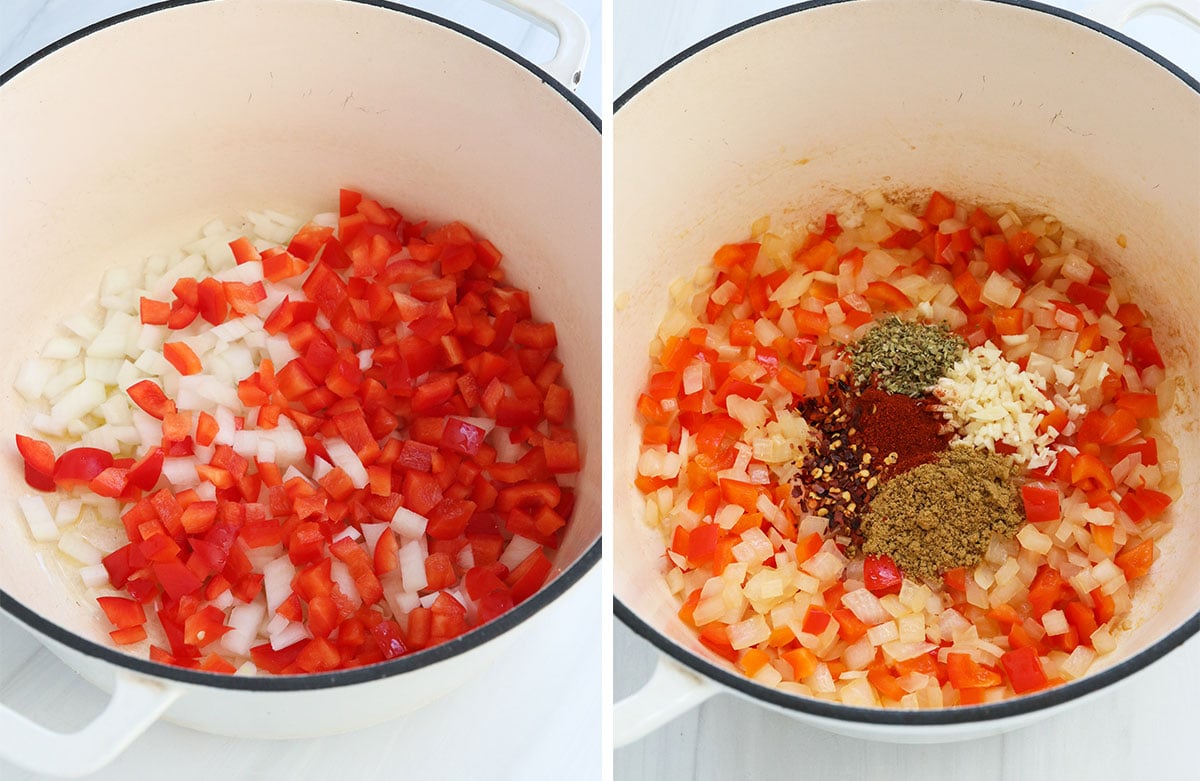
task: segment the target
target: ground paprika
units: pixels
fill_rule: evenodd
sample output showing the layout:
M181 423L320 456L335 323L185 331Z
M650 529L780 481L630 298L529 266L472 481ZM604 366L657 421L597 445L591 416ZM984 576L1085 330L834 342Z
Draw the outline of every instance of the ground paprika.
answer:
M891 477L932 461L948 447L950 435L941 433L941 416L931 409L932 403L928 397L916 398L901 394L888 393L877 388L868 388L859 396L861 441L868 451L872 452L878 460L883 477Z

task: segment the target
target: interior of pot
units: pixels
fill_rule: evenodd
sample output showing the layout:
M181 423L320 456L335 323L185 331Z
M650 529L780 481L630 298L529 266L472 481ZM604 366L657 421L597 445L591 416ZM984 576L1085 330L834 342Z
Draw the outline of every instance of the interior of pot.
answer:
M555 321L566 380L574 390L575 419L584 462L573 519L555 559L556 576L573 582L595 561L601 523L600 496L600 136L597 122L529 67L466 34L410 13L340 0L225 0L180 5L130 19L86 36L32 64L0 87L0 200L6 208L0 231L7 288L0 322L10 345L0 356L0 426L6 442L0 477L6 504L0 527L0 588L35 612L78 634L107 644L110 627L52 544L34 544L16 506L26 488L12 436L27 431L31 412L11 387L22 359L34 355L59 322L98 292L102 272L113 265L135 267L148 255L180 247L214 217L235 223L246 210L272 209L301 217L336 210L338 187L353 187L433 224L460 219L501 248L512 281L530 290L536 316Z
M917 197L935 188L971 203L1012 203L1032 212L1052 214L1094 244L1109 269L1132 285L1134 299L1150 314L1177 392L1163 426L1179 448L1183 496L1167 513L1175 527L1160 541L1160 559L1136 591L1134 611L1117 651L1095 664L1093 672L1144 651L1187 624L1194 633L1200 611L1200 594L1187 575L1200 559L1200 435L1197 422L1200 364L1187 348L1200 342L1200 221L1200 86L1106 33L1035 8L996 3L937 0L860 0L808 8L757 24L690 54L627 97L615 115L615 343L622 352L614 363L614 594L632 613L682 650L726 668L676 617L678 605L662 578L664 540L643 522L644 500L633 484L640 438L635 405L650 366L646 348L668 307L667 286L710 260L717 246L746 237L754 219L772 214L776 225L807 221L847 205L872 189Z

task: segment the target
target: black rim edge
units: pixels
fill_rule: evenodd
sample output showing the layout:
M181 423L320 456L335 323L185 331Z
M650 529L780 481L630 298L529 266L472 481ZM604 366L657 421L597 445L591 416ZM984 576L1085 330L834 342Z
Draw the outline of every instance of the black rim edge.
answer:
M990 704L919 710L856 707L792 694L755 683L750 679L721 667L673 642L642 619L618 598L613 597L614 613L621 622L666 655L735 692L782 709L804 713L837 721L873 724L935 727L1005 719L1047 709L1073 701L1133 675L1181 645L1200 631L1200 613L1194 615L1169 634L1137 654L1101 671L1044 691Z
M679 646L642 619L614 595L613 603L614 615L633 631L666 655L735 692L785 710L801 712L833 720L883 725L942 726L1005 719L1061 705L1102 689L1141 670L1200 633L1200 611L1185 621L1173 631L1134 656L1101 671L1048 690L996 703L929 710L891 710L880 708L862 708L793 695L757 684ZM652 83L681 63L715 44L752 27L811 9L858 1L854 0L810 0L752 17L705 38L668 59L625 91L614 103L614 114ZM1064 19L1105 35L1149 58L1200 94L1200 82L1162 55L1118 31L1075 13L1030 0L976 0L1028 9Z
M528 599L497 618L454 639L431 648L392 660L347 670L307 675L243 676L204 672L161 664L120 652L74 633L43 617L0 589L0 609L36 631L77 652L144 674L180 682L217 688L251 691L292 691L330 688L368 682L421 669L477 648L513 629L551 603L586 575L601 560L602 544L596 540L584 554Z
M217 688L250 691L292 691L330 688L367 682L421 669L477 648L513 629L564 593L596 566L602 556L602 542L598 539L584 553L535 594L503 615L459 637L430 649L381 663L342 671L309 675L279 676L238 676L203 672L161 664L120 652L69 631L30 609L0 587L0 608L38 633L78 652L144 674L183 683ZM522 66L565 99L599 132L602 128L599 116L574 93L529 60L472 29L430 13L386 0L338 0L399 12L439 25L482 44ZM214 0L166 0L99 21L43 47L0 75L0 87L43 58L88 35L126 21L163 10L193 5Z

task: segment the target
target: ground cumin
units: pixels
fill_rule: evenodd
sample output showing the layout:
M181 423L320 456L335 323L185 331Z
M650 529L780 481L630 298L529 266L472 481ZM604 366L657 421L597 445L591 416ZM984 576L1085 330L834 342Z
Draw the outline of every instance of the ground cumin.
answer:
M975 565L983 556L993 535L1013 536L1025 521L1015 479L1018 469L1008 457L964 446L955 446L940 455L935 461L918 466L887 481L879 489L862 521L865 553L889 555L905 574L914 578L934 578L950 568Z

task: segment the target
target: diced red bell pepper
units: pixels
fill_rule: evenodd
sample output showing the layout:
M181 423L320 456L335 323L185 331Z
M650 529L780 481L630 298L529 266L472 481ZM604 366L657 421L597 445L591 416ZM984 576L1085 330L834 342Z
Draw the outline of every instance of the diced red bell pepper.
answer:
M111 453L97 448L87 447L76 447L63 452L54 464L53 472L54 480L60 487L67 488L89 483L105 470L114 465L114 459Z
M1042 666L1041 660L1036 650L1031 647L1023 647L1004 653L1001 657L1001 664L1014 691L1019 694L1029 693L1046 687L1049 682Z
M486 432L480 427L457 418L452 417L447 419L441 437L441 446L447 449L468 456L475 456L483 444Z
M407 654L409 650L404 640L403 634L399 626L396 622L389 619L381 622L371 629L372 635L380 651L385 659L391 659Z
M151 568L156 578L164 590L171 598L176 600L197 592L203 584L183 563L177 560L152 564Z
M1137 368L1143 369L1153 365L1163 369L1165 365L1151 332L1147 327L1135 326L1128 329L1123 344L1129 355L1131 361Z
M547 467L552 474L568 474L578 472L582 468L577 444L573 441L560 441L547 440L542 443Z
M350 538L344 537L330 545L329 551L337 558L347 565L358 589L361 598L364 605L371 605L379 601L383 596L382 587L374 571L373 563L362 546Z
M982 688L988 688L1001 685L1003 681L999 673L974 661L968 653L949 653L947 657L947 667L949 679L952 686L959 689Z
M713 523L701 523L689 532L686 532L686 544L682 552L693 566L699 566L712 560L721 531L720 527ZM681 530L682 526L676 529Z
M882 596L888 594L899 594L903 582L903 576L899 568L888 555L874 555L868 554L864 560L864 581L866 588L877 596Z
M129 479L129 470L113 466L105 469L88 483L90 490L99 496L114 498L122 496L126 489Z
M1116 406L1131 413L1136 419L1151 419L1160 416L1157 394L1151 392L1143 393L1123 392L1118 394L1115 400Z
M167 302L150 299L142 296L139 300L139 308L140 320L143 324L152 325L167 325L171 312L171 304Z
M49 444L43 441L17 434L15 437L18 450L25 463L26 482L31 486L39 490L53 490L57 468L57 463L53 450ZM90 480L90 476L84 479Z
M1114 559L1114 563L1123 570L1126 580L1133 580L1143 576L1149 572L1154 561L1155 555L1153 540L1147 539L1133 546L1124 548Z
M433 591L438 591L452 587L458 578L453 562L448 554L444 552L433 552L426 559L424 563L427 582L427 588Z
M341 663L341 656L336 647L328 639L316 637L306 642L296 643L300 648L294 663L305 673L317 673L337 669Z
M879 281L869 282L863 293L864 298L880 305L886 311L902 311L913 308L912 301L900 290L887 282Z
M1028 483L1022 486L1021 491L1026 517L1029 522L1036 523L1056 520L1061 517L1060 500L1057 488L1039 483Z
M200 359L189 345L183 342L168 342L163 344L162 351L167 361L172 364L181 375L193 375L202 372L202 367Z
M714 265L719 269L726 269L738 266L748 266L753 264L761 247L760 243L749 242L738 244L727 244L718 249L713 258Z
M144 640L148 637L147 633L143 624L131 627L115 630L109 633L114 644L119 645L125 645L138 643Z
M261 255L255 248L251 241L245 237L240 237L228 243L235 260L238 265L248 262L261 260Z
M511 594L513 602L518 605L542 587L551 572L551 563L540 547L535 550L520 564L513 570L508 579L511 586Z
M221 610L211 604L184 619L184 642L197 648L201 648L213 642L229 631L231 627L225 626L224 621L225 616Z
M376 574L382 576L396 569L398 565L398 556L399 542L395 533L389 528L385 528L379 538L372 556L373 564Z
M986 305L981 301L982 289L977 279L968 271L964 271L953 279L953 285L968 313L977 313L986 309Z
M249 284L242 282L227 282L222 283L223 296L229 305L230 309L238 314L257 314L257 304L266 299L266 292L262 282L256 282Z
M526 398L506 397L500 400L496 408L496 421L498 425L507 427L536 426L541 421L543 414L541 402L535 398Z
M476 505L473 501L444 498L434 507L430 510L426 533L433 539L449 540L458 537L464 533L476 509Z
M821 606L815 605L810 605L804 616L801 627L802 631L809 634L818 635L825 631L832 619L831 613Z
M1097 456L1090 453L1080 453L1071 461L1070 476L1071 484L1083 487L1086 481L1091 481L1097 486L1108 491L1115 489L1115 482L1109 469Z
M212 325L218 325L224 322L228 314L229 308L222 283L215 278L209 277L199 282L197 297L197 308L201 317Z
M828 317L824 311L816 312L797 307L792 309L792 314L798 333L818 336L822 336L828 333L830 325Z
M149 379L138 382L128 388L127 392L131 399L143 410L152 416L160 420L169 412L176 412L176 406L174 402L167 398L161 387Z
M154 447L128 470L128 484L145 491L153 489L161 475L164 458L164 453L161 447Z
M1069 587L1067 583L1056 569L1048 565L1041 565L1029 587L1029 600L1034 616L1040 619L1044 613L1054 608L1063 597Z
M446 592L442 592L438 596L431 607L430 634L430 643L436 643L443 642L459 635L466 631L468 627L466 620L466 610L464 606Z
M954 217L956 206L953 201L938 191L934 190L926 207L923 217L930 225L935 226L948 219Z
M557 345L555 328L553 323L538 323L530 321L523 321L515 324L510 337L514 343L527 347L538 349L551 349Z
M126 629L144 624L147 619L142 605L135 601L121 597L109 596L97 597L97 602L104 611L110 622L119 629Z

